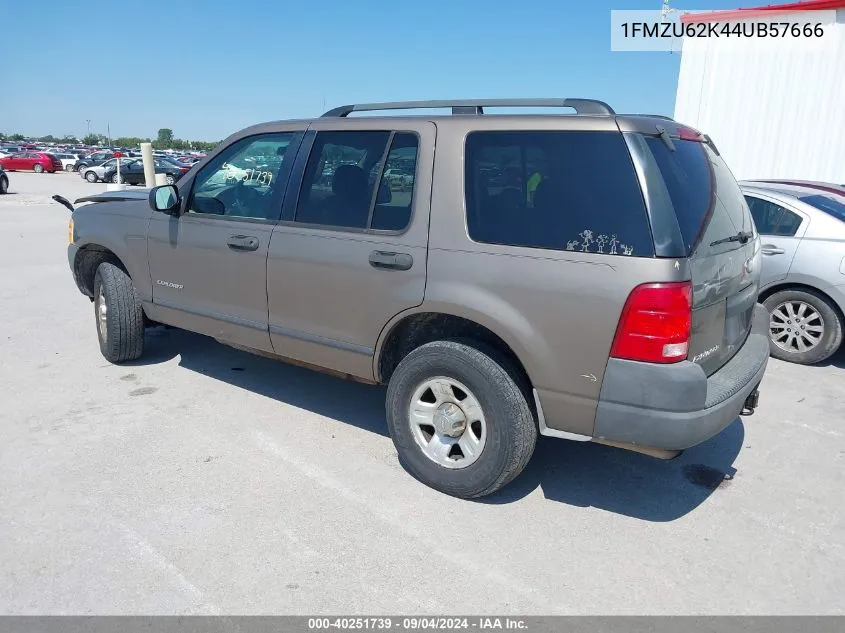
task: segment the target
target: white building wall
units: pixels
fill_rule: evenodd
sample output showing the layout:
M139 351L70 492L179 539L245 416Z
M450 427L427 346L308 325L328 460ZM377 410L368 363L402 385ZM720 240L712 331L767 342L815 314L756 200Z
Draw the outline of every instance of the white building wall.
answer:
M821 41L772 40L762 44L746 39L684 39L674 118L710 135L738 179L765 178L789 178L815 180L845 184L845 11L817 12L811 20L826 22L830 30ZM809 16L805 14L776 15L764 21L807 20Z

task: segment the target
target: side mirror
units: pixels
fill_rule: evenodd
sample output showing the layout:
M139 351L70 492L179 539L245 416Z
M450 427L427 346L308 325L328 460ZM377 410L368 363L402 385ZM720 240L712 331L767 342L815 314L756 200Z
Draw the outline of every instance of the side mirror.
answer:
M178 215L180 200L176 186L172 185L163 185L151 189L149 197L149 201L150 205L153 210L171 215Z

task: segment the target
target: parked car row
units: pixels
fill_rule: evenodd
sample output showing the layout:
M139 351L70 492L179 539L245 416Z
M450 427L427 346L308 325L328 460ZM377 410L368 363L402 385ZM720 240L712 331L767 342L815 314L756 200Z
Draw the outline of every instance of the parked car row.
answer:
M100 182L123 183L133 185L146 185L142 158L119 158L120 170L120 175L118 179L118 158L110 158L98 164L80 168L79 172L81 177L92 183ZM166 159L156 158L154 162L156 174L164 174L167 184L174 184L186 173L190 170L190 166Z
M87 147L68 145L47 146L28 143L0 143L0 160L12 158L11 166L7 166L7 170L30 169L52 173L55 169L52 160L35 161L27 154L52 155L59 159L63 170L71 172L98 165L111 158L118 152L125 158L141 158L141 148L99 147ZM154 150L153 154L156 159L168 160L189 167L201 161L206 154L197 152L181 153L170 150ZM32 160L33 162L19 162L17 158L25 161ZM44 169L34 168L39 163Z

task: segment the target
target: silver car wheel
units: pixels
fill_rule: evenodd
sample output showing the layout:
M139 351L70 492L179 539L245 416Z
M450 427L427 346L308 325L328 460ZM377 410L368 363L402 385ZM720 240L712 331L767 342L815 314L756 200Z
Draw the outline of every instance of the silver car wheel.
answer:
M770 336L775 345L787 352L794 353L800 353L808 351L819 345L824 334L825 323L820 313L811 304L801 301L789 301L779 304L772 312L770 318Z
M97 320L97 328L101 341L105 342L107 339L108 329L108 325L107 321L108 317L108 310L105 298L103 292L103 288L101 284L95 303L95 312Z
M439 465L451 469L467 468L480 457L486 443L487 431L485 418L478 400L467 387L455 379L439 376L425 381L417 387L411 398L408 417L412 435L425 456Z

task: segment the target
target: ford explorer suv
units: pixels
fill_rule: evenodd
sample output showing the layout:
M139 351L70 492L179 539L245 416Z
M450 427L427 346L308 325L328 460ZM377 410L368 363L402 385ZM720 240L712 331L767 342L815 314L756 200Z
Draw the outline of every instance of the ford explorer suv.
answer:
M705 135L662 116L618 115L605 103L585 98L406 102L342 106L316 119L262 123L231 135L175 185L86 196L70 220L69 264L78 289L92 300L100 352L115 364L143 355L146 328L162 324L207 335L223 343L386 387L386 419L401 464L413 477L447 494L468 499L494 493L518 475L530 460L538 435L600 443L666 458L712 437L741 415L753 414L769 355L767 315L757 303L761 244L745 199L714 143ZM559 109L561 114L492 114L490 107ZM401 116L366 116L367 112L388 110ZM431 116L407 115L409 109L437 112Z

